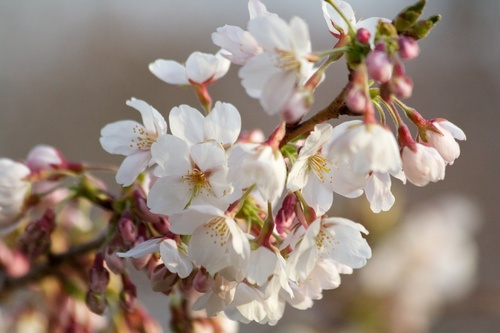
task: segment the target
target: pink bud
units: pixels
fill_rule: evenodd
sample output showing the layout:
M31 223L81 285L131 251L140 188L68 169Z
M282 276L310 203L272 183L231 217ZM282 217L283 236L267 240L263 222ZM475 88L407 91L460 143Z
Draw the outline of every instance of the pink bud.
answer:
M123 287L121 292L120 293L120 303L123 309L124 309L129 312L133 311L135 307L135 302L137 295L137 289L133 282L129 279L127 275L123 274L122 275L122 281Z
M401 58L406 60L410 60L415 58L419 55L420 51L419 45L418 44L416 40L410 37L402 36L398 39L399 48L398 53Z
M370 40L371 34L368 29L365 28L361 28L357 30L356 40L359 42L363 44L369 44Z
M204 268L202 267L196 274L193 281L193 288L197 291L201 293L204 293L208 291L212 287L213 283L214 282L212 277L208 274Z
M169 271L164 264L159 264L161 265L156 266L152 273L150 278L151 282L151 286L154 291L166 293L170 293L178 280L178 275Z
M403 65L397 62L394 66L393 74L392 78L390 82L390 89L393 94L397 97L402 99L411 97L413 86L413 82L411 78L405 74Z
M32 172L37 172L42 170L53 169L57 169L68 164L65 158L60 151L51 146L45 145L38 145L30 150L26 159L26 164Z
M125 266L125 259L121 258L116 255L116 250L117 249L112 246L107 246L105 250L104 251L104 259L108 268L115 274L120 274L124 272L126 267Z
M295 205L297 202L297 198L295 194L289 193L285 198L281 207L278 212L276 216L276 227L278 234L282 234L289 230L293 223L296 217L295 209Z
M368 108L369 99L365 92L363 88L353 84L349 84L346 90L345 99L346 106L353 112L361 114Z
M130 212L127 211L122 214L118 223L118 229L119 229L122 240L126 243L134 243L137 237L137 233L136 228L132 220L132 216L131 216Z
M55 214L53 210L49 208L40 219L32 222L27 225L25 230L18 240L22 249L28 258L33 259L47 252L50 247L51 241L51 234L55 227Z
M366 61L367 70L369 78L382 83L388 82L391 78L393 70L392 61L386 53L382 51L373 51L367 56Z
M92 267L89 272L89 290L90 290L96 293L103 293L105 292L110 279L109 271L104 267L103 262L104 264L102 253L97 253Z

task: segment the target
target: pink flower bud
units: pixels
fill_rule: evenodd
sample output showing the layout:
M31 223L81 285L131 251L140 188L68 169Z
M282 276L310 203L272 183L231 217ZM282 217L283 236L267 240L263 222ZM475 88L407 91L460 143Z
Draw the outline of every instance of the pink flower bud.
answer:
M118 228L120 232L120 235L122 239L125 243L134 243L137 237L137 233L136 228L132 220L132 216L131 216L130 212L127 211L122 214L118 223Z
M104 251L104 259L108 268L115 274L120 274L124 272L126 267L125 266L125 259L121 258L116 255L116 250L117 249L112 246L107 246L105 250Z
M51 234L55 227L55 212L51 209L47 209L41 218L28 224L24 232L20 237L18 241L23 251L29 259L34 259L48 251L51 243Z
M133 282L129 279L127 275L123 274L120 276L122 277L122 281L123 287L121 292L120 293L120 304L122 308L129 312L133 311L135 307L135 302L137 295L137 289Z
M392 61L386 53L382 51L374 51L367 55L366 61L366 65L369 78L382 83L388 82L391 78L393 69Z
M370 40L371 34L369 30L365 28L361 28L357 30L356 40L360 43L365 44L369 44L370 42Z
M295 206L297 202L297 198L295 194L289 193L285 198L281 207L278 212L276 216L276 227L278 234L282 234L289 230L293 223L296 217Z
M89 290L96 293L105 293L108 284L110 279L110 275L108 271L104 266L103 256L102 253L97 253L92 267L89 272Z
M364 113L367 108L369 103L369 99L365 92L363 88L353 84L349 84L346 90L345 99L346 106L352 111L360 114Z
M410 60L415 58L419 55L420 51L419 45L418 44L416 40L410 37L402 36L398 39L399 48L398 53L401 58L406 60Z
M212 286L214 282L212 277L208 274L204 268L201 268L196 274L193 281L193 288L197 291L201 293L204 293L211 289Z
M166 293L170 293L178 280L178 274L172 273L166 268L164 264L159 264L161 265L156 266L152 273L150 278L151 282L151 286L154 291Z
M57 169L68 164L66 160L60 151L51 146L45 145L38 145L30 150L26 159L26 164L32 172L38 172L43 170L52 169Z
M413 86L413 82L411 78L405 74L403 65L397 62L394 66L393 75L389 85L392 93L397 97L403 99L411 97Z

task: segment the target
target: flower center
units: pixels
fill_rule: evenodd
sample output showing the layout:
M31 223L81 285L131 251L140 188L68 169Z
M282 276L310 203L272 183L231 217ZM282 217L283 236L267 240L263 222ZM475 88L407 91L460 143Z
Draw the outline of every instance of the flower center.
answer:
M316 244L318 251L322 257L330 255L333 250L334 252L334 245L339 243L336 239L326 232L322 229L321 228L318 234L315 239Z
M157 137L158 136L147 131L144 127L137 125L135 125L132 130L135 135L136 135L136 139L132 139L130 145L131 148L135 148L141 150L150 150L153 143L156 142Z
M286 51L277 49L276 52L278 56L275 61L275 65L282 70L286 71L295 70L300 68L300 62L297 58L295 53L292 51Z
M201 189L206 188L204 189L209 189L211 188L210 184L208 180L208 175L203 172L196 167L192 169L194 170L188 170L187 174L183 176L182 175L183 181L184 183L188 183L188 185L193 193L193 197L197 195Z
M322 181L324 181L324 174L330 172L330 168L327 167L327 162L325 156L320 153L318 153L313 155L308 158L308 165L310 170L316 174L318 178Z
M218 244L221 246L225 246L227 243L230 234L224 217L218 217L214 218L204 225L206 235L211 237L214 243L214 244Z

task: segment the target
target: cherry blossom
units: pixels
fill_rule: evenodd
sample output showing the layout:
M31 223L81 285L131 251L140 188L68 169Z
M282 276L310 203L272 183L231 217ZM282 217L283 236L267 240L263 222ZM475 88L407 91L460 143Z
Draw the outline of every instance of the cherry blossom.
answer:
M278 113L292 95L297 85L302 84L311 74L313 67L313 63L316 59L311 52L311 46L307 24L301 19L297 17L292 18L289 23L275 15L256 18L250 21L248 27L249 31L263 48L263 52L247 60L239 72L243 87L250 96L259 99L265 111L271 114Z
M30 187L30 183L28 179L26 179L30 174L30 170L25 164L17 162L7 158L0 158L0 235L10 232L16 228L19 222L19 218L22 214L22 210L26 197L29 193Z
M222 211L212 206L202 205L197 206L192 206L187 210L179 214L170 215L171 231L183 235L191 235L188 247L188 256L196 265L205 267L210 274L214 275L223 269L230 266L236 271L240 271L244 264L244 260L249 258L250 246L247 237L233 217L228 216Z
M424 143L436 149L443 158L447 164L452 165L455 159L459 157L460 153L460 148L455 139L460 140L466 140L465 133L458 127L449 121L442 119L437 119L430 122L431 126L428 127L424 134L419 134L418 141Z
M407 146L404 147L401 154L403 162L403 169L408 180L415 185L420 186L424 186L431 182L436 182L445 178L445 162L437 150L433 148L416 142L413 147Z
M159 112L150 105L143 101L138 99L133 98L127 102L127 105L133 107L142 114L143 125L131 120L124 120L109 124L102 128L100 142L104 150L112 154L118 154L126 156L119 169L116 175L116 182L125 186L130 186L139 174L154 164L151 153L151 147L156 140L167 132L167 125L164 119Z
M219 53L214 55L200 52L193 52L188 58L185 65L183 65L173 60L169 60L159 59L149 65L150 71L161 80L167 83L175 85L187 85L192 84L207 85L223 77L227 72L231 63Z
M184 140L190 144L194 144L204 142L210 140L214 140L224 146L230 146L237 140L241 127L241 118L239 113L233 105L228 103L216 102L215 106L209 114L205 117L198 110L186 105L182 105L178 107L174 107L169 114L169 120L172 134Z
M192 204L212 203L218 207L224 208L228 205L220 199L233 191L226 179L227 171L227 159L226 154L222 147L215 141L209 141L189 146L187 142L173 135L165 135L158 139L151 148L154 161L158 164L154 174L160 178L155 182L148 195L147 202L152 212L167 215L178 213Z
M351 164L353 173L364 174L371 172L387 172L397 174L401 169L401 160L396 140L391 131L379 124L375 123L370 123L366 124L358 121L348 121L343 123L339 135L333 136L328 146L328 154L332 159L337 160L347 159Z
M287 189L292 192L296 191L301 189L305 200L315 211L319 216L329 210L332 204L333 196L333 180L334 164L328 161L322 151L324 145L329 139L334 129L328 124L318 124L310 134L306 140L303 147L300 149L299 154L289 173L287 183Z

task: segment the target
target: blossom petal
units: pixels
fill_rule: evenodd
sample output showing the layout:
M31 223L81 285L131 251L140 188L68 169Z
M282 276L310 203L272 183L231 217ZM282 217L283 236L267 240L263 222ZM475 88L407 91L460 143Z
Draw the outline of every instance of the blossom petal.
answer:
M172 134L175 136L185 140L191 144L199 143L204 141L202 130L204 127L205 118L198 110L187 105L180 105L179 107L175 107L170 111L169 118L170 125Z
M232 104L226 103L216 102L215 106L206 118L204 126L205 138L208 139L212 139L224 145L231 145L236 141L240 133L241 125L241 118L239 112Z
M159 59L149 65L149 70L157 77L163 81L170 84L177 85L186 85L190 83L187 78L186 69L184 66L177 62L172 60L167 60Z
M124 186L128 186L132 184L139 174L145 170L150 162L151 158L151 153L148 151L142 152L140 151L126 157L120 166L118 171L116 175L116 182Z
M159 178L154 184L149 193L147 199L147 204L151 211L151 212L160 214L169 215L179 213L184 210L192 195L189 187L184 184L181 177L173 175L174 176L167 176Z
M158 135L166 134L167 130L167 125L162 115L153 107L144 101L136 98L132 98L126 102L127 105L132 107L139 111L141 114L144 126L147 130Z
M188 256L178 249L177 244L173 239L167 239L161 242L159 247L161 258L163 262L169 271L173 273L177 273L180 278L184 278L188 277L191 273L193 269L193 265Z

